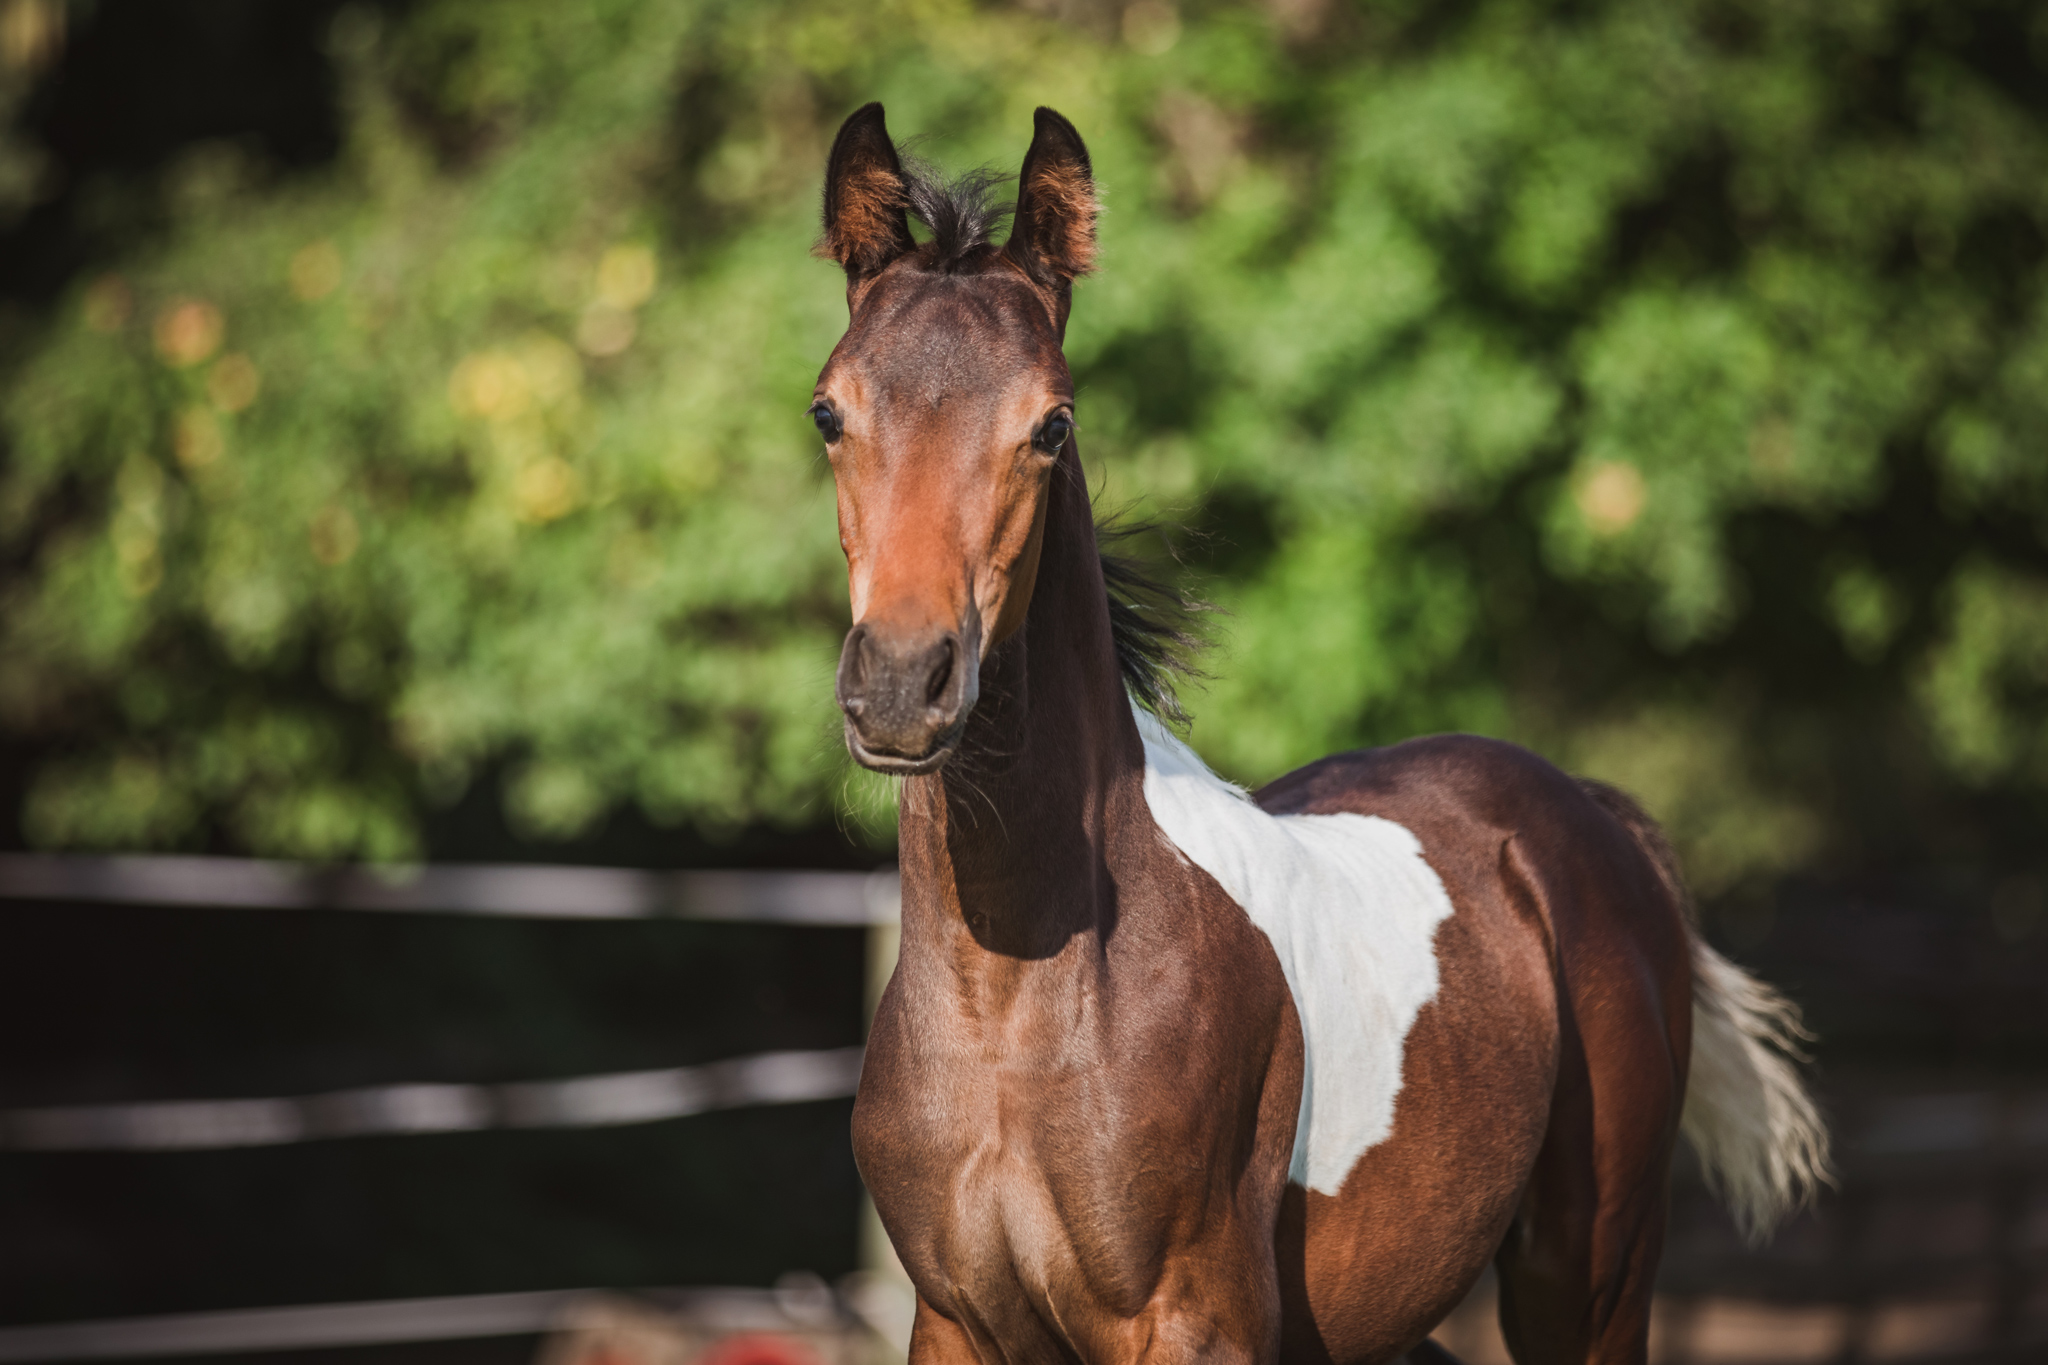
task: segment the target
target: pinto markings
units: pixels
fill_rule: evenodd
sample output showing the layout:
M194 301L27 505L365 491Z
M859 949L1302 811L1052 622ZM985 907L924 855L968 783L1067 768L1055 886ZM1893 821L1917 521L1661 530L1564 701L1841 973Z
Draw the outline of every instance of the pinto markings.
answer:
M1364 1152L1391 1135L1406 1038L1422 1006L1435 997L1439 982L1435 930L1454 910L1446 890L1411 831L1382 817L1351 814L1271 815L1253 803L1243 790L1217 776L1151 713L1134 707L1146 754L1144 791L1154 819L1182 854L1216 880L1271 942L1297 1008L1304 1039L1304 1076L1289 1181L1333 1196Z

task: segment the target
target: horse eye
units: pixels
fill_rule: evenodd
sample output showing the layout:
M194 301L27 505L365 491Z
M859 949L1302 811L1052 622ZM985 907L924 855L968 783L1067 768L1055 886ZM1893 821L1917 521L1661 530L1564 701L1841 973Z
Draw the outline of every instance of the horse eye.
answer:
M815 404L809 409L809 413L819 433L828 444L835 443L843 433L843 426L836 412L827 404L821 402Z
M1061 450L1071 434L1072 428L1072 421L1063 415L1056 415L1046 421L1040 431L1036 443L1046 453L1056 453Z

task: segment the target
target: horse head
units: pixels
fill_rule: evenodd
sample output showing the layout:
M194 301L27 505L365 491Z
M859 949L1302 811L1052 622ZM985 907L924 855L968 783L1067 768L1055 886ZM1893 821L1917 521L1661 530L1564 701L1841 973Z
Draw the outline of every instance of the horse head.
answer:
M903 776L933 772L954 752L978 696L981 661L1023 625L1036 578L1049 484L1063 467L1073 473L1074 388L1061 348L1074 278L1091 268L1097 207L1088 153L1071 123L1050 109L1038 108L1007 241L998 248L988 238L1003 214L989 206L992 177L975 173L949 184L903 163L886 130L882 105L870 104L848 118L835 140L827 169L821 254L841 263L847 276L850 323L816 383L811 411L835 472L841 542L848 564L853 625L845 640L835 685L850 752L866 767ZM929 241L912 237L912 215L930 230Z

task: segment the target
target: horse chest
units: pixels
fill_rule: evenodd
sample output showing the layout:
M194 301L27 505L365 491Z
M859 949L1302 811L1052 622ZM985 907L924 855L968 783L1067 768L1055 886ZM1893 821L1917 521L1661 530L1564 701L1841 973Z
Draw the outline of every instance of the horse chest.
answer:
M900 1255L927 1298L951 1315L985 1323L1073 1322L1095 1313L1129 1313L1144 1301L1179 1200L1202 1188L1195 1156L1216 1116L1197 1106L1131 1105L1135 1059L1105 1056L1041 1067L1020 1059L924 1053L903 1070L920 1078L916 1099L879 1078L856 1115L856 1149Z

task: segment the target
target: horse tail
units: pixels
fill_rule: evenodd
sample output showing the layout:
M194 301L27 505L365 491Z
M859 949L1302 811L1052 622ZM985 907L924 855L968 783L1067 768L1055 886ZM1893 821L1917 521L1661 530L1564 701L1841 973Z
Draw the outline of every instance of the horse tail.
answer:
M1693 986L1693 1023L1689 1079L1680 1128L1697 1153L1709 1186L1729 1208L1750 1244L1760 1244L1786 1215L1811 1202L1822 1184L1834 1184L1828 1129L1802 1079L1797 1064L1810 1059L1800 1045L1814 1036L1803 1026L1799 1007L1781 992L1730 962L1703 939L1674 851L1661 828L1625 793L1604 784L1582 779L1584 790L1627 829L1684 915L1690 943Z

